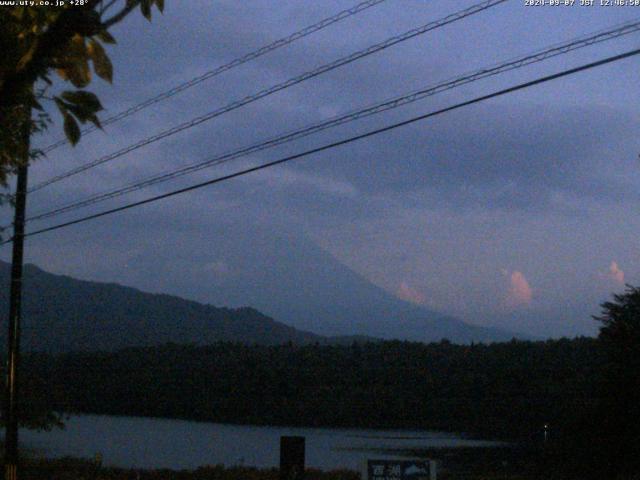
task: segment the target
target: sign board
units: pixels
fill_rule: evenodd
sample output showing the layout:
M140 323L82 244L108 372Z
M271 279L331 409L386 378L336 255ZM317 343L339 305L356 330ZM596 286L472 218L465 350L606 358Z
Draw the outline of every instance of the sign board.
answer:
M282 436L280 443L280 480L303 480L305 469L305 437L297 436Z
M436 466L435 462L427 460L399 460L382 459L378 460L367 460L367 480L436 480Z

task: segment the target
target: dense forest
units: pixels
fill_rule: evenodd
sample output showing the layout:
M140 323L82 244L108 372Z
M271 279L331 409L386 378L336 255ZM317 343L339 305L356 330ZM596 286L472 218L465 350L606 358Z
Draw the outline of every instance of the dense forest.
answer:
M30 393L32 410L44 402L66 412L166 417L230 423L389 428L419 428L463 432L489 438L517 438L542 439L543 425L549 423L551 435L560 434L576 415L594 402L600 360L595 338L538 342L515 341L495 344L454 345L446 341L428 344L393 341L342 346L312 345L252 346L224 343L204 347L170 344L158 347L131 348L115 352L60 354L31 354L24 359L25 394Z

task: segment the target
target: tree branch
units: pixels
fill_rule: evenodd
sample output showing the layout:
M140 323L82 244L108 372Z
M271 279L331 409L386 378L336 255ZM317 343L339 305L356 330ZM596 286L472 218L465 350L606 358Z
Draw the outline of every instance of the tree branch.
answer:
M101 7L100 14L102 15L106 13L112 6L116 4L118 0L111 0L110 2L105 5L101 5Z
M118 13L109 19L103 22L104 27L107 29L124 19L127 15L139 5L139 0L132 2L127 5Z

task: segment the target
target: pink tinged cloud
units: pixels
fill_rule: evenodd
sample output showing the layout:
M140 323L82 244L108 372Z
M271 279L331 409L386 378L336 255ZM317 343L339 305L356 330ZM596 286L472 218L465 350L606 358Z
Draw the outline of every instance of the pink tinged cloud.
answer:
M606 275L606 277L621 285L625 284L625 276L624 271L621 270L616 262L612 261L610 266L609 271Z
M532 290L523 273L517 271L513 271L510 276L506 300L506 305L510 308L515 308L521 306L530 304L532 299Z
M424 294L411 287L407 283L403 281L400 285L398 290L396 294L400 299L416 304L422 305L426 302L426 298Z

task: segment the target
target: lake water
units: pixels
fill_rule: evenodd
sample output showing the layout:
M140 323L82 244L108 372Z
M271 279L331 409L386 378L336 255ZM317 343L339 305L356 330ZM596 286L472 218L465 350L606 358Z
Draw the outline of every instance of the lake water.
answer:
M102 454L104 465L131 468L147 468L194 469L200 466L220 464L227 466L240 465L260 467L276 467L279 462L279 438L284 435L298 435L306 437L306 466L327 470L342 468L361 470L364 459L379 456L383 450L387 458L394 450L397 457L402 449L415 448L491 445L489 442L467 440L448 434L426 431L405 431L243 426L164 419L89 415L82 415L69 418L65 429L48 432L20 431L21 444L41 455L49 457L71 456L93 458L98 451Z

